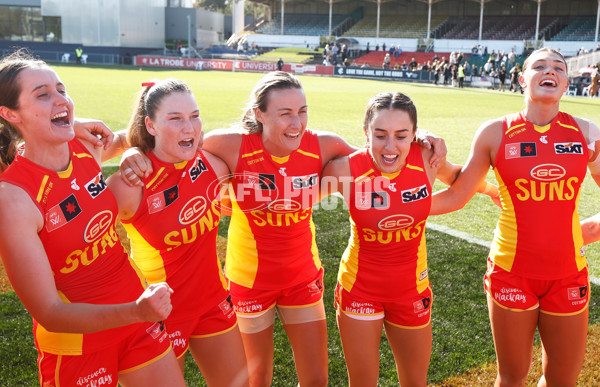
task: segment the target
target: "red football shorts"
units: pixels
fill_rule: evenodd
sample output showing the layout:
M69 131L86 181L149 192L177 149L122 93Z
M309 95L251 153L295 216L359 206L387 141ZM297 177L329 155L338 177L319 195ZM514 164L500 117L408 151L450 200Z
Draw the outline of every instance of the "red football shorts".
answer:
M200 338L214 336L228 332L236 326L237 321L230 295L228 297L202 315L194 319L172 322L167 319L165 324L175 352L176 358L183 356L189 346L189 338Z
M430 323L431 317L432 291L430 287L420 293L417 292L416 288L402 300L396 300L388 302L375 301L364 298L358 297L347 291L338 283L335 293L335 306L338 311L352 318L360 320L373 320L382 319L396 326L403 328L416 329L425 327Z
M134 333L112 346L97 352L75 356L50 354L39 351L38 362L40 385L44 387L65 386L116 386L118 381L118 374L134 371L157 361L166 355L171 349L171 345L164 327L163 323L141 323Z
M590 294L589 277L587 266L575 275L555 280L542 280L532 279L513 274L497 266L488 258L488 268L484 278L485 293L497 304L506 309L518 311L530 310L540 307L540 312L558 315L568 315L580 313L588 307Z

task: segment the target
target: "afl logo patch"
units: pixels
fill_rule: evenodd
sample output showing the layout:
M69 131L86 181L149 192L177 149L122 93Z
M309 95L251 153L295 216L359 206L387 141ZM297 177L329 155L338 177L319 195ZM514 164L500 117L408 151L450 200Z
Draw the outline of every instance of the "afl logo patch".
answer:
M537 180L544 181L551 181L558 180L562 178L566 175L566 171L564 167L554 164L540 164L531 169L530 174L531 177Z
M414 223L414 218L408 215L399 214L395 214L387 217L380 220L377 225L379 229L386 231L391 231L406 228Z
M205 198L201 196L196 196L188 201L183 207L179 215L179 220L180 224L185 225L192 223L199 219L206 211L207 207L207 202Z
M91 243L107 232L112 225L113 215L111 211L105 210L95 215L88 223L84 232L84 239L87 243Z
M277 213L291 213L299 211L303 208L300 203L296 201L289 199L278 199L269 203L267 208L271 211Z

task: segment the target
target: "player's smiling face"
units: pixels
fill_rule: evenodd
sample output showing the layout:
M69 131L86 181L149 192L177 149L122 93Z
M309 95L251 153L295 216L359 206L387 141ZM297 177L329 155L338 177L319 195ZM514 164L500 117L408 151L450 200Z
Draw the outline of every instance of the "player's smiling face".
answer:
M192 159L195 155L197 150L203 139L202 123L199 114L199 110L195 99L192 94L184 92L174 92L161 99L160 104L156 110L154 120L146 116L146 126L149 133L155 137L155 146L153 151L158 158L163 161L173 163Z
M28 142L38 141L63 143L71 140L74 136L73 125L74 107L73 102L67 93L64 85L54 70L45 66L37 68L27 68L21 71L17 77L21 90L18 101L18 107L14 112L17 116L16 126L22 130L24 135L28 137Z
M298 148L307 125L308 115L308 109L305 95L303 90L298 88L287 88L283 89L276 89L269 91L267 99L266 111L262 111L258 108L255 109L256 118L263 126L262 138L264 146L270 154L280 157L285 157Z
M554 99L559 100L562 95L567 89L569 84L566 65L561 56L553 52L541 51L528 58L528 65L520 79L521 84L532 99L542 98L543 99Z
M400 171L405 164L407 156L409 152L411 144L415 137L415 131L414 124L411 120L409 115L406 111L397 109L384 109L378 111L374 116L368 128L364 128L369 142L369 149L375 164L378 170L384 173L394 173Z

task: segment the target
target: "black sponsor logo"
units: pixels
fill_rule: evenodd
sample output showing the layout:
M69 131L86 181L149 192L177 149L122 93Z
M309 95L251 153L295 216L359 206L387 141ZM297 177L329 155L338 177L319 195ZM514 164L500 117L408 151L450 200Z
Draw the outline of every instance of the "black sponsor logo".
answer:
M195 164L189 169L189 174L192 181L193 182L204 172L208 170L202 159L198 157Z
M93 198L95 198L107 188L107 185L101 172L99 174L86 184L85 187L87 191L91 196Z
M401 191L402 197L402 202L407 203L416 201L424 199L428 197L429 193L426 185L422 185L422 186Z
M569 143L555 143L554 145L555 153L558 154L583 154L583 147L581 143L571 142Z
M537 156L537 152L536 143L532 142L526 142L524 143L520 143L520 156L523 157L532 157Z
M293 188L297 189L308 188L314 186L318 183L318 174L314 174L305 176L296 177L292 177L292 184Z

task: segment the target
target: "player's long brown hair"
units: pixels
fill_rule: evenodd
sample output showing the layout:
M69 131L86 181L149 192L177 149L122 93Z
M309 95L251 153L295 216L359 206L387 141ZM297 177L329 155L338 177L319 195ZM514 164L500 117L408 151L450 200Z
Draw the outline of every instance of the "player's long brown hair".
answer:
M263 125L256 119L254 111L257 108L264 112L267 109L269 93L273 90L288 89L303 89L299 79L292 74L282 71L276 71L269 73L259 80L252 92L249 100L241 118L241 125L242 129L250 133L260 133L263 129Z
M155 121L155 114L163 98L173 93L179 92L192 94L191 90L183 81L173 78L162 80L154 80L146 84L139 94L136 105L128 126L127 140L131 147L139 147L144 153L155 148L155 138L147 130L145 120L146 116Z
M18 101L21 91L21 86L17 79L21 71L30 68L38 68L47 66L46 63L33 57L25 49L20 49L3 58L0 63L0 105L13 110L19 109ZM19 129L0 116L0 173L12 162L16 155L16 149L18 142L22 139Z
M558 51L554 49L546 47L542 47L533 51L526 59L523 64L523 69L521 70L525 71L529 66L531 61L530 58L531 58L535 55L542 52L547 52L555 54L559 56L564 64L565 64L565 69L568 74L568 69L566 60L562 54Z
M378 111L388 109L401 110L407 112L411 121L413 124L413 134L417 128L417 110L412 100L405 94L398 92L383 92L385 93L380 93L371 98L367 105L363 125L366 130L370 129L371 123Z

